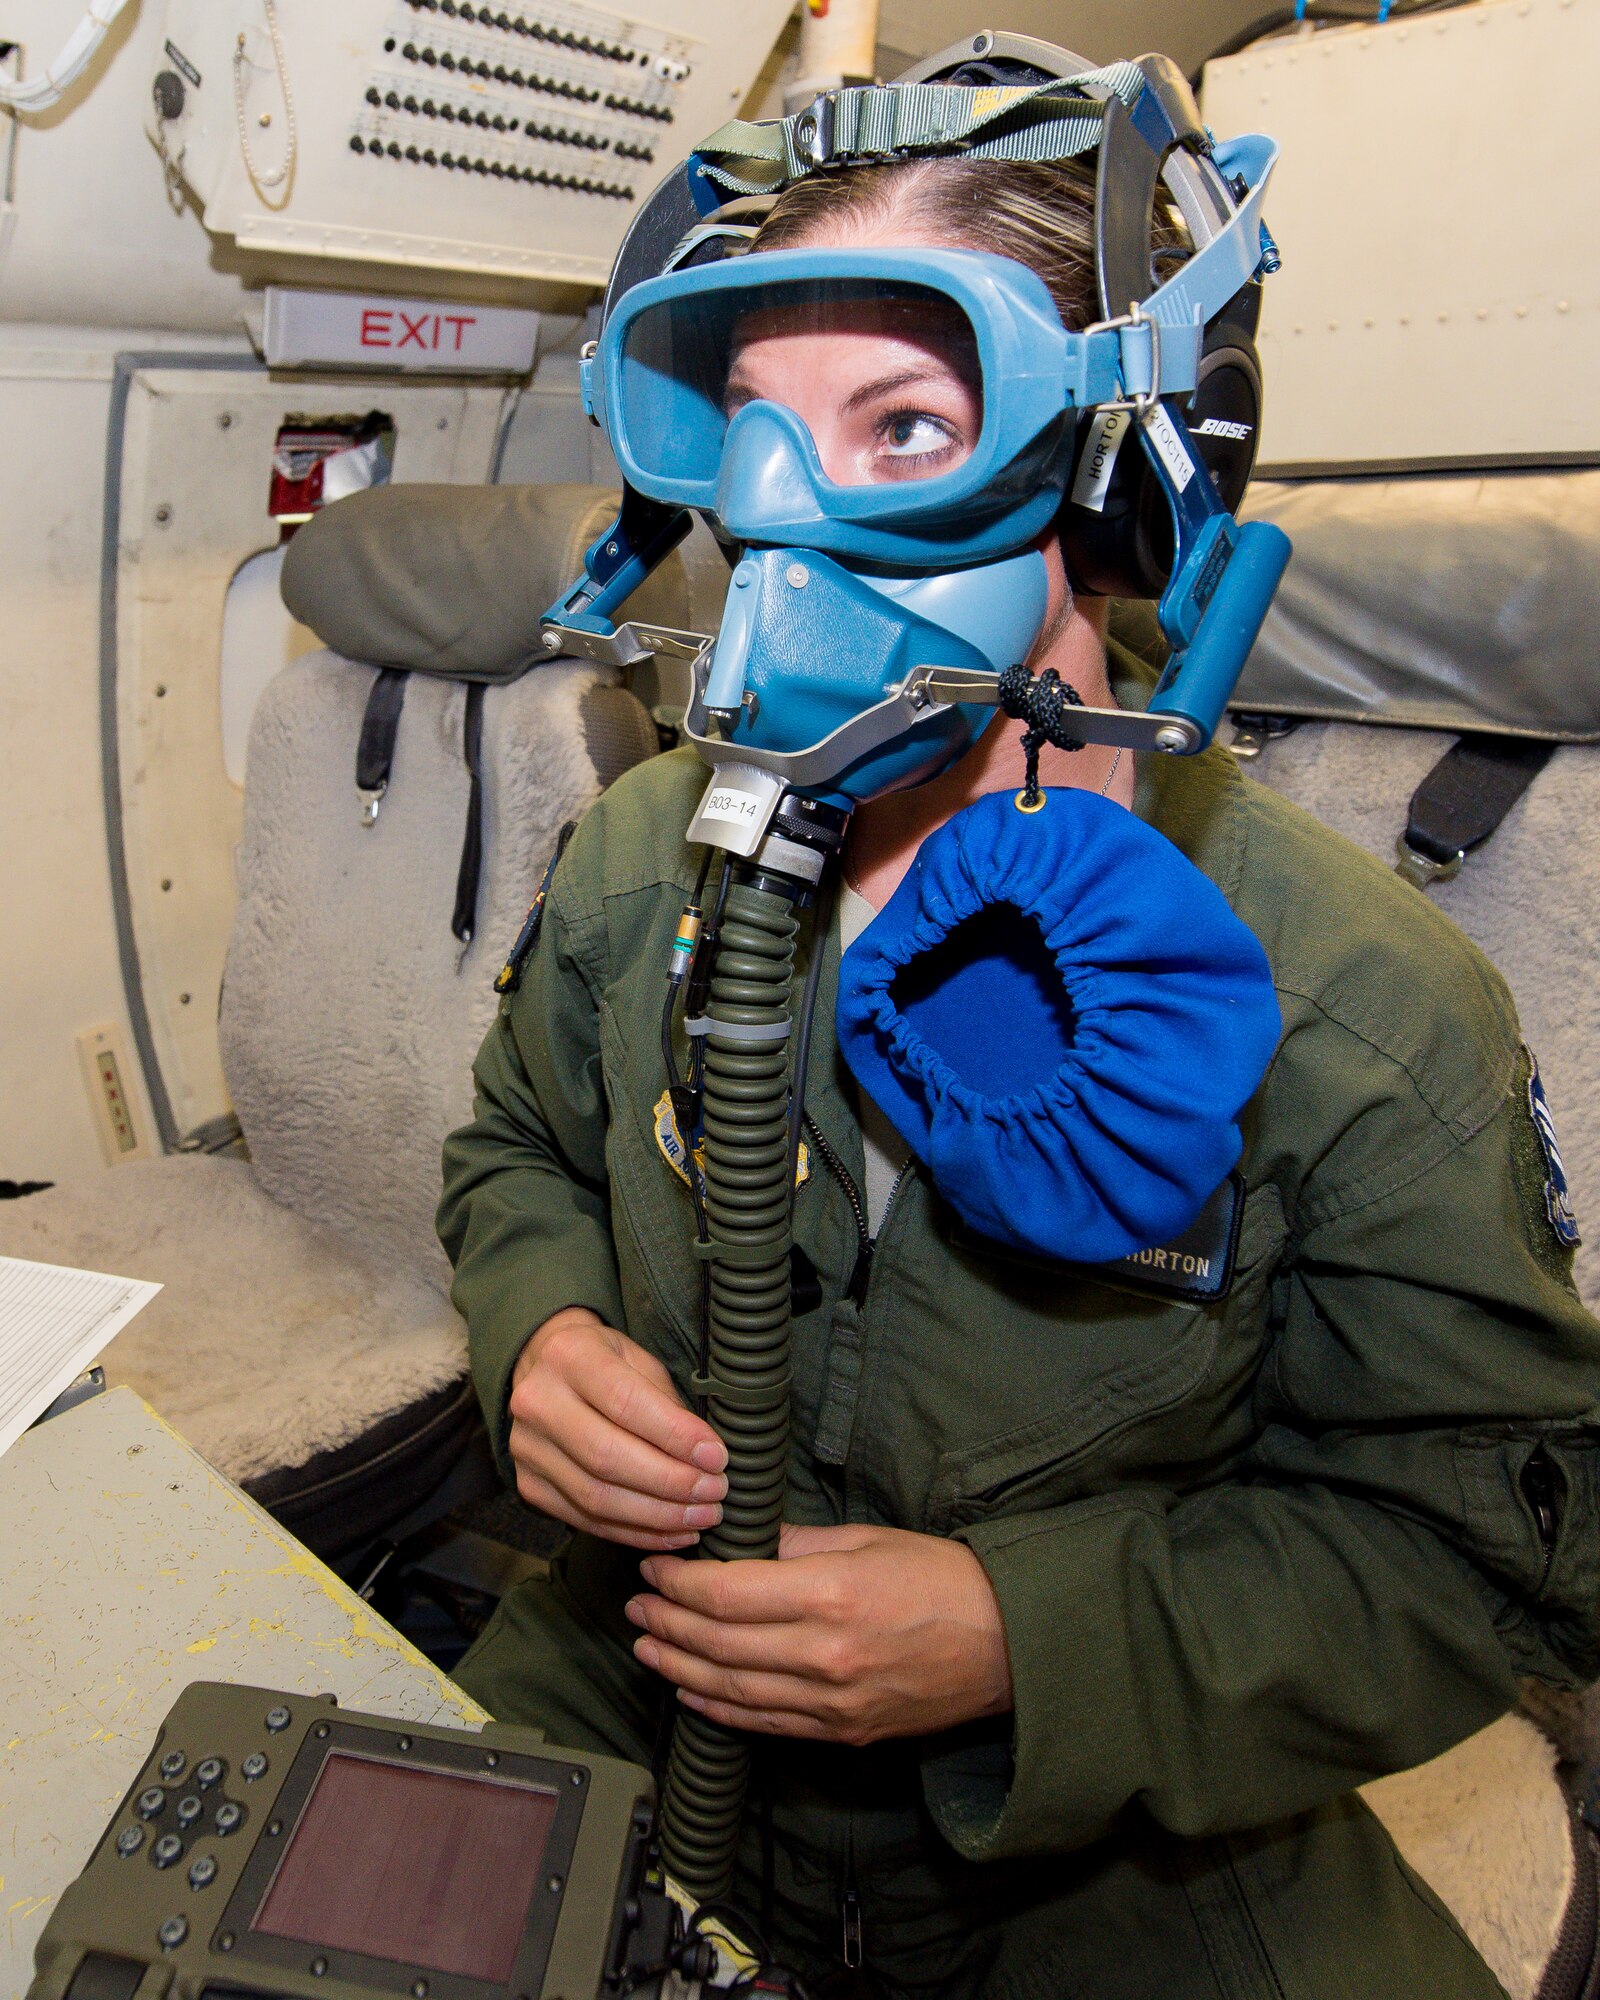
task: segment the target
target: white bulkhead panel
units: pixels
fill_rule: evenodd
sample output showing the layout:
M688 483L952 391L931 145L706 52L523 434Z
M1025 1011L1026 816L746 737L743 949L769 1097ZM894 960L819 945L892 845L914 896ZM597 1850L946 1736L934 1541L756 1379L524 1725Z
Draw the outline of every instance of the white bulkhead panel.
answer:
M1592 99L1600 68L1600 0L1480 0L1419 17L1271 39L1206 69L1205 118L1219 135L1265 130L1284 148L1265 211L1284 262L1265 287L1261 348L1266 391L1261 470L1585 462L1600 458L1600 378L1592 364L1600 329L1600 261L1592 254Z

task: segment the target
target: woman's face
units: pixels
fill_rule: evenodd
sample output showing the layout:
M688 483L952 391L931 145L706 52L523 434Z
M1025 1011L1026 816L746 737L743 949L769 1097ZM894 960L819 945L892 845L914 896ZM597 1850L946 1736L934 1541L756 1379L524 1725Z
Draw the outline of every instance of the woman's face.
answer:
M973 452L981 425L982 403L975 342L963 315L949 302L912 296L904 299L840 299L762 307L745 315L738 327L724 401L729 418L748 402L765 399L792 409L809 427L825 474L838 485L856 485L928 478L955 468Z

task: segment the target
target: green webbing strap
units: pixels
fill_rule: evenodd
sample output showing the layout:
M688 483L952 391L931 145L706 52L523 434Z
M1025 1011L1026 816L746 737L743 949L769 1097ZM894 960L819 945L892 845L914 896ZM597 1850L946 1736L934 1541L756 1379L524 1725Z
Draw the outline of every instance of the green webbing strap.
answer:
M1025 86L964 86L941 84L845 87L779 122L729 121L696 149L706 173L738 195L771 193L834 161L891 158L945 146L958 147L969 156L1037 162L1065 160L1092 150L1100 143L1103 119L1102 103L1084 94L1090 86L1107 90L1131 106L1147 81L1137 63L1121 62L1099 70ZM973 138L993 125L1017 118L1016 124L987 138Z

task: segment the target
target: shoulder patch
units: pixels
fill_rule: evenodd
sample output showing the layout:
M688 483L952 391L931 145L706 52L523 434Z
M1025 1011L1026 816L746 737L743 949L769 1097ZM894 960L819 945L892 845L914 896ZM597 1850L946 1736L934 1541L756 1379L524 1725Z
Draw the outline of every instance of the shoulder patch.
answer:
M685 1186L689 1185L687 1149L682 1138L670 1091L663 1091L653 1109L653 1128L658 1149L667 1163ZM800 1145L796 1176L796 1190L803 1188L812 1177L811 1151L803 1138ZM703 1173L704 1160L703 1143L695 1148L695 1166Z
M1536 1059L1528 1048L1529 1076L1527 1091L1528 1108L1546 1166L1544 1193L1546 1211L1551 1227L1559 1242L1566 1248L1576 1247L1582 1240L1571 1203L1568 1183L1553 1120Z
M537 944L542 925L545 905L555 871L577 826L576 820L566 822L560 830L555 849L514 944L494 982L494 991L501 997L518 989L527 961Z

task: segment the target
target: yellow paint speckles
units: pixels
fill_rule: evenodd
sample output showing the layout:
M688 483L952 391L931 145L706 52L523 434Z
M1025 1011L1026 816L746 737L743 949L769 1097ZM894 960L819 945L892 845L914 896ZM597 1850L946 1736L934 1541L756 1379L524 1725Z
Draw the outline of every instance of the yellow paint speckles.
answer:
M202 1654L212 1649L218 1642L219 1634L195 1640L184 1649L190 1655Z

